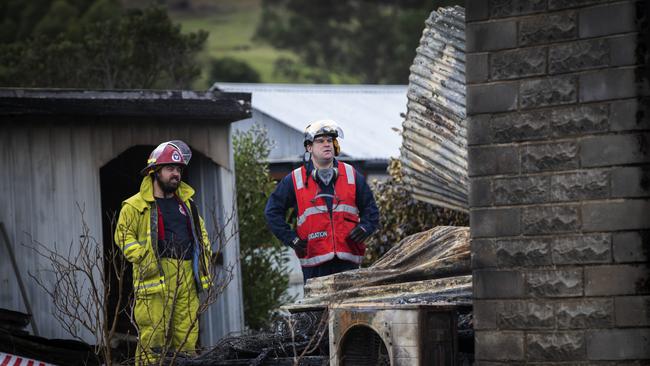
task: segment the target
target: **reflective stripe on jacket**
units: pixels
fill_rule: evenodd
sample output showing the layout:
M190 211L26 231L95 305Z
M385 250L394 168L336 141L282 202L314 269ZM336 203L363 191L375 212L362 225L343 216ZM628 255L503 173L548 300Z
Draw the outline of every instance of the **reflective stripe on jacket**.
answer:
M127 260L133 264L133 284L136 294L161 292L165 285L165 280L158 255L157 245L158 241L158 214L153 193L153 184L151 176L147 176L142 181L140 191L133 196L123 201L115 232L115 242L122 251ZM199 217L200 229L195 228L194 220L190 220L194 239L193 258L194 277L199 291L207 289L211 283L209 270L210 266L211 247L203 219ZM182 181L176 193L185 206L186 212L191 212L190 200L196 191ZM201 232L201 238L197 237L197 232ZM170 281L174 279L166 279Z
M297 219L297 235L308 243L306 256L300 259L301 265L307 267L315 266L331 260L335 257L358 264L362 262L365 251L365 244L351 241L347 238L350 231L360 223L359 211L356 205L356 192L354 168L350 165L345 163L339 163L338 176L334 185L334 197L332 201L332 209L329 213L324 197L317 197L320 192L319 185L313 179L311 175L307 176L305 166L293 170L292 176L298 210Z

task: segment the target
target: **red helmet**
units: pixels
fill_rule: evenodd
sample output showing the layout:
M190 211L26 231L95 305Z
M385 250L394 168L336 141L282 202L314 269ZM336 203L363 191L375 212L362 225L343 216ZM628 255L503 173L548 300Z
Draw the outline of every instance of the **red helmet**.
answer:
M144 175L148 175L155 171L157 167L165 165L176 165L187 166L191 158L192 154L191 150L187 144L180 140L174 140L162 143L155 149L151 153L147 161L147 166L140 172Z

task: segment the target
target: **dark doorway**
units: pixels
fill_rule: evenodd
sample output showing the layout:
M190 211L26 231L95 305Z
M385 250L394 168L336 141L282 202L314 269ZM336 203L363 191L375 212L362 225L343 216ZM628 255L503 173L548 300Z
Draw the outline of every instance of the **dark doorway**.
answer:
M111 289L118 289L118 283L111 260L111 254L116 249L113 236L122 201L138 192L142 179L139 172L145 165L149 154L156 146L135 146L128 149L109 162L100 169L100 178L102 217L103 240L105 259L105 271L109 276ZM136 335L137 333L130 321L128 314L132 292L132 271L129 263L124 263L123 257L119 252L114 256L118 269L123 263L127 266L124 277L122 291L122 302L125 306L127 313L121 313L118 318L117 331L124 334ZM113 290L109 295L109 319L113 319L119 293Z
M101 204L102 212L103 245L105 261L105 273L109 273L110 289L118 289L118 281L112 268L111 255L116 247L114 243L114 227L123 201L138 192L143 178L140 174L141 169L145 166L150 153L157 146L139 145L128 149L103 166L100 171ZM117 332L129 335L136 335L137 333L129 318L130 301L132 301L132 270L129 263L124 263L124 259L118 249L116 259L118 268L123 264L127 266L124 277L121 293L126 312L122 312L118 317ZM195 151L189 166L184 170L182 179L192 185L192 179L187 178L198 176L194 170L201 170L197 161L208 160L201 154ZM113 319L119 295L118 291L111 291L109 298L109 319Z
M341 365L362 366L360 365L377 366L387 366L391 365L388 351L385 344L379 335L371 328L364 326L353 326L345 335L342 342L341 357L339 361Z

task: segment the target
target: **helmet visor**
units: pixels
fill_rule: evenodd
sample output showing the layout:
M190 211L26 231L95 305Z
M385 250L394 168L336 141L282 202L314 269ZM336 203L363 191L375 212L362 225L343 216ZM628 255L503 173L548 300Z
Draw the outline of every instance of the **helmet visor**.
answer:
M192 152L188 145L184 142L180 140L172 140L167 143L173 146L180 152L183 157L185 164L189 164L189 162L192 156Z
M331 135L335 137L339 137L344 138L342 129L340 127L336 126L324 126L318 130L314 135L314 137L316 137L320 135Z

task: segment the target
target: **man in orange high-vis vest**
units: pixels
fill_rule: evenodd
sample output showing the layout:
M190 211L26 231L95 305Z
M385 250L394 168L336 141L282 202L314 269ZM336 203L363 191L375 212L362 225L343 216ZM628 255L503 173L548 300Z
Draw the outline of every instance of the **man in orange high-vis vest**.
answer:
M364 240L377 228L379 215L373 195L364 178L349 164L335 160L340 151L338 138L343 138L343 132L336 122L329 120L321 120L308 125L305 130L304 146L311 158L302 166L286 176L278 185L268 200L265 211L267 222L273 234L288 246L294 249L301 263L304 280L358 268L363 259L365 248ZM297 217L296 231L292 230L285 220L287 210L293 207Z

